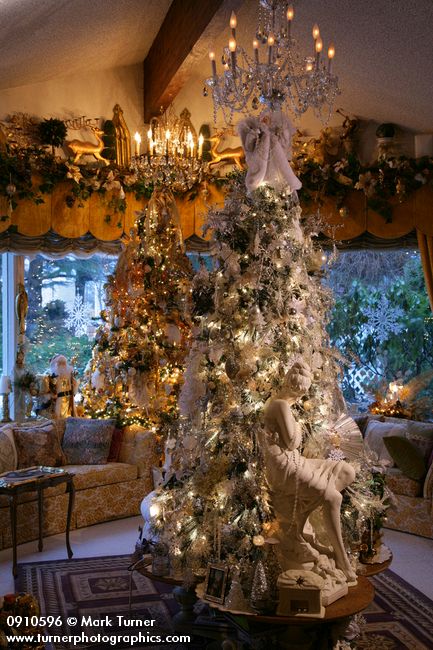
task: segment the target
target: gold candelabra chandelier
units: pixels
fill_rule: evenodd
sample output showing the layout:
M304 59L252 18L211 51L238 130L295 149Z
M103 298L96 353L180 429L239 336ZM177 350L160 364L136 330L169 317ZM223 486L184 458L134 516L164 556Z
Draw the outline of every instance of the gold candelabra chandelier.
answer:
M141 135L137 132L134 137L135 143L135 154L132 159L131 169L145 179L149 184L170 186L176 190L187 190L200 180L203 170L203 162L202 158L204 138L201 134L197 137L196 131L191 121L191 113L185 108L178 118L172 106L164 113L151 119L146 140L146 151L141 153Z

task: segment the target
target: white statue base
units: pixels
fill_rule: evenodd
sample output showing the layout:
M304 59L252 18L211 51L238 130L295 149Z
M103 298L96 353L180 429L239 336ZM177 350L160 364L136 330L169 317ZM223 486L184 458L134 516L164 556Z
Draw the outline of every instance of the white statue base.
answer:
M312 571L298 570L287 570L279 576L277 581L277 585L279 592L279 605L276 613L280 616L293 616L317 618L324 618L325 614L325 608L323 604L323 589L325 586L325 580Z

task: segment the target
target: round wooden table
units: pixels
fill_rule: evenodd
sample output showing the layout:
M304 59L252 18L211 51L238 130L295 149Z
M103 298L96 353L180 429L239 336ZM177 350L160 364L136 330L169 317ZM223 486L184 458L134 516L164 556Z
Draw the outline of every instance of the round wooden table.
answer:
M190 629L195 619L194 606L198 599L196 593L196 589L198 584L203 581L204 577L194 576L190 583L186 585L183 577L155 575L152 571L152 560L150 556L144 556L142 559L130 566L131 578L134 570L154 581L158 581L173 586L172 594L180 607L180 611L173 616L173 620L174 626L177 631L185 631L185 629Z
M206 622L202 616L198 618L192 628L193 634L217 638L218 622L219 617L220 637L225 639L225 649L243 649L269 646L294 650L328 650L346 630L353 616L362 611L371 603L374 597L374 587L366 577L359 575L357 585L349 588L348 594L326 607L324 619L299 616L281 616L250 613L233 613L218 604L205 601L216 614L213 630L210 621Z

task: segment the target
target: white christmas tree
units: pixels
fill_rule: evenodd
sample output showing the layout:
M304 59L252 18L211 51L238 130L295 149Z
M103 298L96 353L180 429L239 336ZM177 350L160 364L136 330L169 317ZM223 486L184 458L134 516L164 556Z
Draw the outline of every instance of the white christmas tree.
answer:
M197 572L203 571L210 560L221 560L240 566L241 576L251 570L257 558L257 549L271 533L275 522L268 492L262 448L264 407L268 399L280 391L288 370L298 361L308 366L313 381L306 393L292 408L303 435L303 454L324 459L336 441L328 435L344 405L338 387L338 366L336 354L330 347L326 327L326 314L331 303L331 296L321 282L325 257L315 239L317 224L311 219L303 219L296 194L289 190L264 184L248 193L243 174L234 176L223 210L209 212L207 225L213 232L216 252L214 270L209 271L203 266L195 278L193 289L194 313L197 327L187 366L179 404L183 418L172 454L171 480L153 494L150 527L152 534L166 542L173 560ZM252 177L246 179L250 189Z

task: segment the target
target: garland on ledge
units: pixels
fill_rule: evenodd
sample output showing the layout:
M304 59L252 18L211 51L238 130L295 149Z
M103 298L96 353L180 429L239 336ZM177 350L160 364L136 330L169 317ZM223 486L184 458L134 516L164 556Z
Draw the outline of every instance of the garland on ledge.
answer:
M71 159L62 159L54 154L54 146L60 147L64 141L66 127L64 122L52 119L38 122L26 115L18 113L10 117L8 122L1 123L0 142L0 194L8 198L10 211L16 208L19 200L29 199L39 204L44 202L44 194L51 194L58 185L67 181L71 181L71 188L66 197L66 202L71 208L77 200L81 204L94 193L104 194L113 190L116 196L110 202L110 207L119 213L126 210L125 193L134 193L137 199L150 197L154 189L153 184L136 169L121 167L110 160L108 166L101 162L73 163ZM306 142L301 138L294 142L293 168L303 185L299 193L302 203L321 202L326 197L334 197L342 219L349 213L344 201L350 192L360 189L365 195L367 209L373 210L382 216L388 224L392 219L393 206L396 201L403 202L414 192L426 184L433 185L433 157L426 156L417 159L394 155L392 148L380 151L377 160L368 164L362 163L355 150L353 136L343 122L343 130L325 128L318 139L310 139ZM217 175L205 164L202 173L195 185L207 180L223 185L226 179ZM192 199L195 195L198 187L189 187ZM10 215L0 215L1 220L8 219ZM352 129L357 120L349 120Z
M376 131L377 141L376 160L370 163L362 163L358 155L356 137L360 122L357 118L350 118L337 111L346 118L341 127L323 129L318 139L306 139L299 131L293 145L293 168L303 185L298 194L304 206L313 201L321 203L325 197L334 197L341 217L344 219L348 214L346 199L350 193L357 189L365 194L366 209L370 209L381 215L387 223L392 222L393 207L396 202L402 203L414 192L426 184L433 186L433 157L425 156L416 159L398 154L398 145L395 139L395 127L391 124L381 124Z
M114 161L103 159L99 161L74 163L73 158L63 158L56 155L54 147L60 147L68 144L65 140L67 125L60 120L51 119L39 122L22 113L18 113L9 117L6 122L0 122L0 194L9 200L9 215L0 215L0 219L4 221L8 219L12 210L16 208L20 200L30 200L37 204L44 203L44 195L53 193L56 187L65 182L70 182L70 191L66 196L66 203L71 208L78 200L80 205L94 193L105 194L109 191L114 191L114 197L108 206L119 212L126 212L126 192L134 193L137 199L150 198L154 189L154 182L147 179L136 169L117 165ZM223 184L226 180L210 173L207 165L204 164L202 172L195 182L196 187L204 181L212 179L214 183ZM165 177L160 180L163 186L170 184L170 179ZM80 118L86 128L86 119ZM189 190L195 190L192 182ZM176 193L176 184L171 187Z

